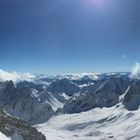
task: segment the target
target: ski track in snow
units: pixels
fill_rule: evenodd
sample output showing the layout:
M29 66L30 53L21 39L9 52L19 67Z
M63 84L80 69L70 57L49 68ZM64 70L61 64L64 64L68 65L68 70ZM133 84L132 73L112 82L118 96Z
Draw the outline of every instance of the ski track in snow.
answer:
M89 111L76 114L66 114L55 116L52 117L48 122L41 124L40 124L35 127L45 135L47 140L131 140L139 140L140 138L140 110L134 111L129 111L125 109L122 105L119 104L115 106L110 108L101 108L103 109L97 108Z

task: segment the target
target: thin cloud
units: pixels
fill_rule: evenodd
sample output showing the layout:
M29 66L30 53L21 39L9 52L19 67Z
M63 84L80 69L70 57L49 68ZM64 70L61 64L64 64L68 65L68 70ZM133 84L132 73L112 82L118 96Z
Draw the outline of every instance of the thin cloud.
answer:
M123 54L122 57L123 58L127 58L127 55Z
M0 70L0 82L7 81L7 80L11 80L15 82L20 81L18 80L24 81L24 80L28 81L32 81L33 78L34 80L35 76L29 73L18 73L14 71L12 72L8 72L1 69Z
M131 20L128 22L133 23L137 22L135 21L137 20Z
M140 79L140 63L137 63L133 66L132 71L132 77L135 78Z

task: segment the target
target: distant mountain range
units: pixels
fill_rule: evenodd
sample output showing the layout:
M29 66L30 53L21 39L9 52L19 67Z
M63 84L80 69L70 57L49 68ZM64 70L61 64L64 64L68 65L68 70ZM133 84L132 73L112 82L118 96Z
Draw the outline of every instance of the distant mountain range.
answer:
M101 109L106 108L110 108L120 106L129 111L135 111L139 109L140 101L140 80L130 74L132 73L122 72L117 72L115 73L93 74L82 74L60 75L54 75L36 74L29 77L24 78L24 76L16 79L17 80L9 79L8 81L1 78L0 89L0 104L1 108L13 117L15 117L25 121L32 125L41 126L37 124L44 123L51 120L51 118L59 116L61 114L69 114L87 112L99 108Z

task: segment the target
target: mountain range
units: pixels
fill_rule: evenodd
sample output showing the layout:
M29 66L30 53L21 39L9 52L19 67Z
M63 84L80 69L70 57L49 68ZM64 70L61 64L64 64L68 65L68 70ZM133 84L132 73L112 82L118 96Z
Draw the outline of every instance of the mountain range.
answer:
M138 118L139 114L140 96L140 80L128 72L116 72L114 73L105 73L101 74L97 73L91 73L64 75L56 75L36 74L32 75L28 73L27 75L23 74L13 73L12 74L8 73L10 75L19 75L15 78L7 79L1 78L0 87L0 107L5 113L5 120L9 115L11 123L15 119L16 119L23 124L23 131L25 125L29 124L30 126L34 127L35 131L40 131L40 137L36 140L42 140L43 137L42 132L48 140L83 140L98 139L96 140L105 139L121 140L130 139L138 139L140 136L138 132L140 132L140 129L138 125L140 122ZM16 128L12 134L12 135L8 135L3 131L4 127L0 131L7 137L12 137L14 133L18 132ZM6 125L2 120L2 126ZM119 131L114 134L118 127ZM130 124L126 124L129 120ZM21 138L24 136L20 134ZM15 127L14 123L11 124ZM133 123L137 121L137 124ZM125 134L122 132L125 131ZM119 126L119 124L123 126Z

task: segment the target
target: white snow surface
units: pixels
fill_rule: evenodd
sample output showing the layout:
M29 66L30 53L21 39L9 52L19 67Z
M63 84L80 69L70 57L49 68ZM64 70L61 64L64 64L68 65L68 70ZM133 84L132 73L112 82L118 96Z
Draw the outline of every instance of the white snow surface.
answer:
M58 108L62 108L64 104L61 102L54 96L52 94L48 92L48 97L45 102L49 103L55 112Z
M0 140L23 140L23 138L19 135L21 134L15 133L11 136L13 137L8 137L2 133L0 131Z
M131 140L139 140L140 138L140 109L136 111L129 111L124 108L122 104L117 104L116 106L109 108L95 108L95 109L77 114L62 114L57 116L53 116L48 122L34 126L45 135L47 140Z
M9 138L2 133L0 131L0 140L11 140L11 138Z
M64 104L70 97L64 93L53 94L49 92L45 92L45 96L47 96L43 98L46 98L45 102L49 104L50 104L54 111L55 111L59 108L61 108L65 105ZM44 92L40 93L43 94L43 93Z

